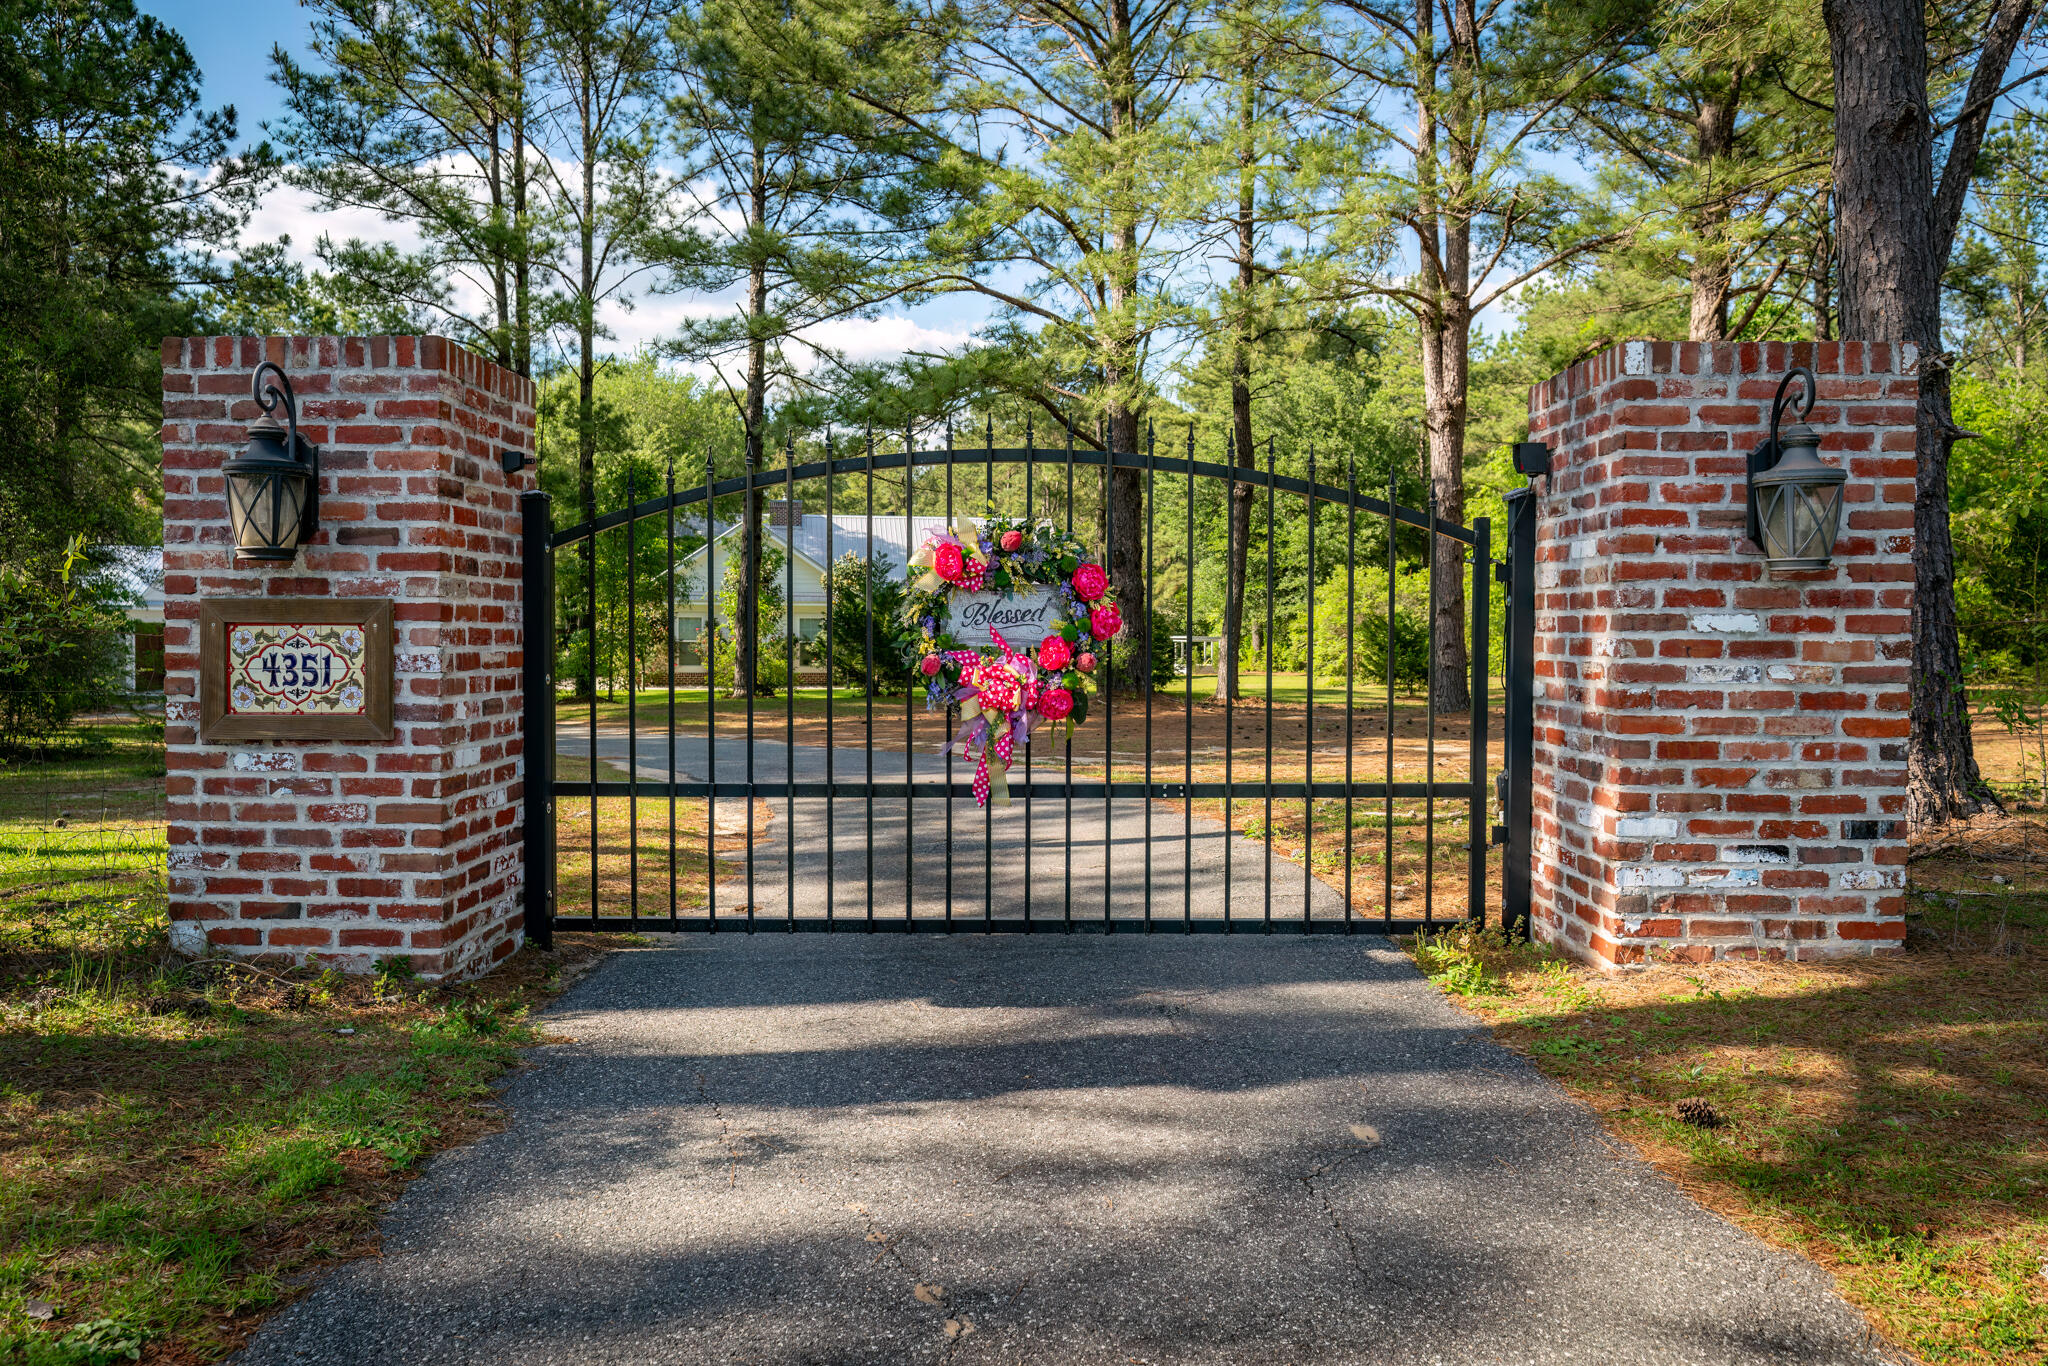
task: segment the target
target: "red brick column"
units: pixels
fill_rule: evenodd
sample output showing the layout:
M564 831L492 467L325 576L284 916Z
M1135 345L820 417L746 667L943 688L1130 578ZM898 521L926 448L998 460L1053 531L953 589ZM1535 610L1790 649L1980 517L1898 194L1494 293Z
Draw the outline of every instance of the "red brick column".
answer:
M1787 345L1627 342L1532 390L1532 436L1551 444L1554 473L1538 482L1534 918L1538 936L1601 965L1870 953L1902 942L1916 380L1912 350L1852 342ZM1772 577L1744 530L1744 455L1765 433L1777 381L1793 365L1811 366L1820 384L1810 423L1823 434L1822 456L1848 469L1842 532L1829 569Z
M520 939L520 555L517 495L535 476L502 472L500 449L533 450L533 384L438 337L306 338L169 338L163 343L167 744L172 942L185 950L308 958L354 970L402 956L426 976L480 972L515 949ZM388 742L200 742L196 616L204 599L262 596L384 598L395 603L393 736ZM252 371L267 358L290 374L305 436L322 446L320 528L292 565L237 564L231 548L220 465L243 446L245 425L260 413L250 396Z

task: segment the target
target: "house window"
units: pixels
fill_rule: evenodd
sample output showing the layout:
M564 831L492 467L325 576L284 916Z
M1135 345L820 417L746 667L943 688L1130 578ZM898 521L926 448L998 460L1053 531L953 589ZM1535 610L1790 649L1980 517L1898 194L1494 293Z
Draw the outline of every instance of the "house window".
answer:
M700 616L679 616L675 620L675 651L676 663L681 666L701 666L703 662L703 649L701 639L704 629L704 619Z
M134 636L134 657L133 662L134 690L140 692L162 692L165 688L165 639L164 628L161 624L139 625Z

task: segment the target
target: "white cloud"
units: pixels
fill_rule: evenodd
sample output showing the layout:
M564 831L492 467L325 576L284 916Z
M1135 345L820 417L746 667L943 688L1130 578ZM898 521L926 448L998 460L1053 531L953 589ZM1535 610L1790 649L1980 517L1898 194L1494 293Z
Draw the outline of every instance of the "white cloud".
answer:
M316 265L314 250L322 233L339 243L354 238L413 251L423 244L412 223L388 220L377 212L355 208L322 209L315 196L299 187L280 184L267 193L243 231L243 241L251 243L290 239L289 255L304 265ZM945 315L924 322L912 312L895 311L873 318L848 318L821 324L800 334L801 339L842 354L850 362L887 360L911 351L953 351L971 342L975 318L961 319L958 307L933 306L928 312ZM741 296L737 289L716 294L652 292L657 279L650 275L636 280L629 307L615 298L599 309L600 321L614 336L600 346L614 355L635 355L675 335L685 321L733 314ZM476 281L459 280L456 289L456 305L466 311L484 312L489 297ZM680 367L709 377L709 365Z

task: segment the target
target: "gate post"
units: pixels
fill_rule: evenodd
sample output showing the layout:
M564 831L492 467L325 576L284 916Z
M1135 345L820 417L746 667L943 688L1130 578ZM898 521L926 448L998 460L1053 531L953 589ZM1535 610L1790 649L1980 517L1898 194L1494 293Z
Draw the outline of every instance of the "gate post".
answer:
M1531 893L1533 846L1533 716L1537 510L1536 490L1528 486L1505 494L1508 512L1506 637L1504 643L1504 759L1505 793L1502 805L1506 834L1503 874L1502 929L1527 939L1532 936Z
M1536 936L1603 966L1732 958L1805 959L1897 949L1904 939L1905 805L1910 682L1917 350L1862 342L1742 344L1630 342L1594 357L1531 391L1531 435L1553 451L1535 530L1535 719L1542 727L1532 762L1536 866L1532 895ZM1746 532L1747 452L1766 435L1778 382L1795 365L1813 370L1819 391L1808 421L1821 435L1821 458L1843 469L1841 533L1824 568L1770 570Z
M520 495L522 550L522 720L523 752L522 843L525 863L524 924L526 936L543 948L551 948L556 894L555 803L553 793L556 754L554 666L555 654L554 617L555 603L553 533L550 495L537 489Z
M351 971L396 959L427 978L481 973L517 949L521 936L521 494L532 485L533 445L534 383L438 336L168 338L162 344L166 658L167 855L172 947L184 952L309 960ZM261 409L250 391L257 367L277 364L296 393L299 434L319 447L317 526L286 558L239 556L231 539L223 464L241 452ZM257 686L262 656L310 630L343 666L322 672L323 694ZM329 624L356 620L379 623L373 649Z

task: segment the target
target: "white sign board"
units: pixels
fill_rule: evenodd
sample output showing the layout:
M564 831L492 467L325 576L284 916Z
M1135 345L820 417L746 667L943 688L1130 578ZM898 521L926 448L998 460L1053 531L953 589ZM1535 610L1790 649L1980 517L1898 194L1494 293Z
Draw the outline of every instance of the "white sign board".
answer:
M1015 592L961 592L951 595L945 627L964 648L979 650L993 648L992 629L1019 653L1034 649L1051 631L1052 623L1060 617L1060 594L1051 587L1032 586Z

